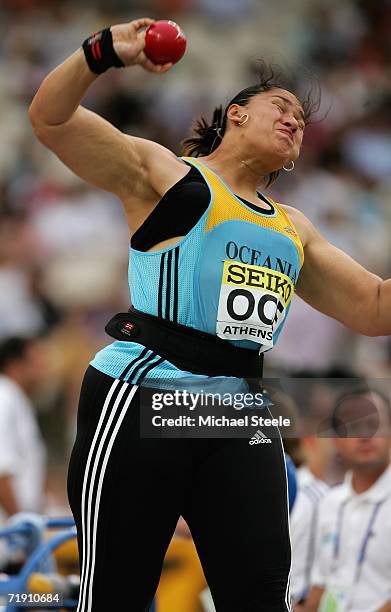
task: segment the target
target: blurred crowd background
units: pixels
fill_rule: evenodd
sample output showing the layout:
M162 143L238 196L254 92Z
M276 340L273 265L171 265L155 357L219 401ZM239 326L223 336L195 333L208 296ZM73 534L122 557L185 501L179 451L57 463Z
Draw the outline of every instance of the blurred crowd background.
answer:
M128 308L127 268L129 235L119 202L109 194L90 188L71 174L34 138L27 116L28 105L45 75L79 46L90 33L108 25L143 16L176 19L188 35L188 50L183 60L166 75L157 77L139 69L109 71L93 85L84 103L124 131L160 142L180 154L180 140L187 135L193 119L202 113L209 115L216 104L226 104L236 92L254 82L257 57L292 63L299 78L307 79L310 72L322 89L322 103L314 123L306 128L302 155L293 172L280 177L268 192L274 199L301 209L328 239L373 272L385 278L391 276L391 2L364 0L299 0L264 2L251 0L123 0L74 2L67 0L0 0L0 342L10 336L41 335L41 381L34 398L49 455L48 509L65 505L64 474L74 434L77 398L84 369L96 350L109 342L103 327L113 313ZM266 358L267 375L306 373L312 375L342 374L386 379L391 372L391 344L389 338L365 338L351 333L338 323L318 313L296 298L279 344Z

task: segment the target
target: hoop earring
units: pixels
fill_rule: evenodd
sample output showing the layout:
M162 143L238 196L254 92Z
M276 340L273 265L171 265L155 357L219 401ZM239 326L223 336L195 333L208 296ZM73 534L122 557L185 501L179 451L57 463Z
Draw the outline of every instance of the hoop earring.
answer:
M245 118L242 122L238 124L238 126L242 126L243 125L248 121L249 117L249 116L247 113L243 115L239 118L242 120L244 116Z
M287 172L292 172L294 170L295 166L293 159L291 162L291 167L288 168L283 165L283 169Z

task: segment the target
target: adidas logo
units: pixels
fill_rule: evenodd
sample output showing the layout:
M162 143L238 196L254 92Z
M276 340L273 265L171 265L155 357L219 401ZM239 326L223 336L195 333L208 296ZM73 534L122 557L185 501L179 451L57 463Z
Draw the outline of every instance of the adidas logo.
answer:
M254 436L249 440L249 444L252 445L260 444L271 443L271 439L266 437L266 436L262 431L258 430Z

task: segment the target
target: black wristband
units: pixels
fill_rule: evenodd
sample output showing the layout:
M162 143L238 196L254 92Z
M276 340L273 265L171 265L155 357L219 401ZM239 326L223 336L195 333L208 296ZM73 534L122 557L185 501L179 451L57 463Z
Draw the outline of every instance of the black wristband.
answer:
M88 66L89 66L90 70L96 74L101 74L111 67L121 68L125 66L124 64L115 51L113 45L112 34L110 28L108 28L95 33L84 41L82 46Z

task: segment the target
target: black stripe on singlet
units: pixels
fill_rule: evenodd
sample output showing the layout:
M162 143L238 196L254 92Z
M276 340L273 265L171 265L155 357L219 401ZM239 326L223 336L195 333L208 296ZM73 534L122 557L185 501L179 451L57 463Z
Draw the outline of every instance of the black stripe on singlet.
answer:
M155 352L151 351L150 350L151 354L150 355L146 357L141 361L140 361L134 369L132 373L132 378L135 380L139 371L156 359L158 356ZM147 350L145 351L149 350L151 349L145 349Z
M149 372L166 360L162 357L161 356L158 360L150 363L147 366L139 375L135 380L134 384L141 384L141 382Z
M145 378L148 373L157 366L161 364L165 359L158 356L155 352L145 347L138 357L134 359L130 362L122 373L119 379L123 381L133 366L134 368L131 377L135 380L140 381ZM146 355L150 350L151 354L147 356ZM140 374L137 373L141 370ZM136 384L134 381L132 384Z
M179 246L174 249L174 284L173 307L173 322L178 323L178 303L179 281Z
M167 275L166 284L166 295L165 314L165 318L170 321L170 315L171 293L171 287L172 269L171 271L172 265L172 251L168 251L167 264L166 277Z
M124 380L126 375L127 375L130 370L139 360L143 359L146 354L149 350L146 348L144 348L140 355L131 361L126 367L122 373L119 378L120 380Z
M179 278L179 246L174 249L167 252L162 253L160 263L158 294L158 317L177 322L178 320ZM171 320L171 299L173 304L172 309L173 314Z
M166 252L164 252L161 257L160 266L159 278L158 295L158 316L159 318L163 318L163 307L162 309L163 301L163 286L164 276L165 260Z

